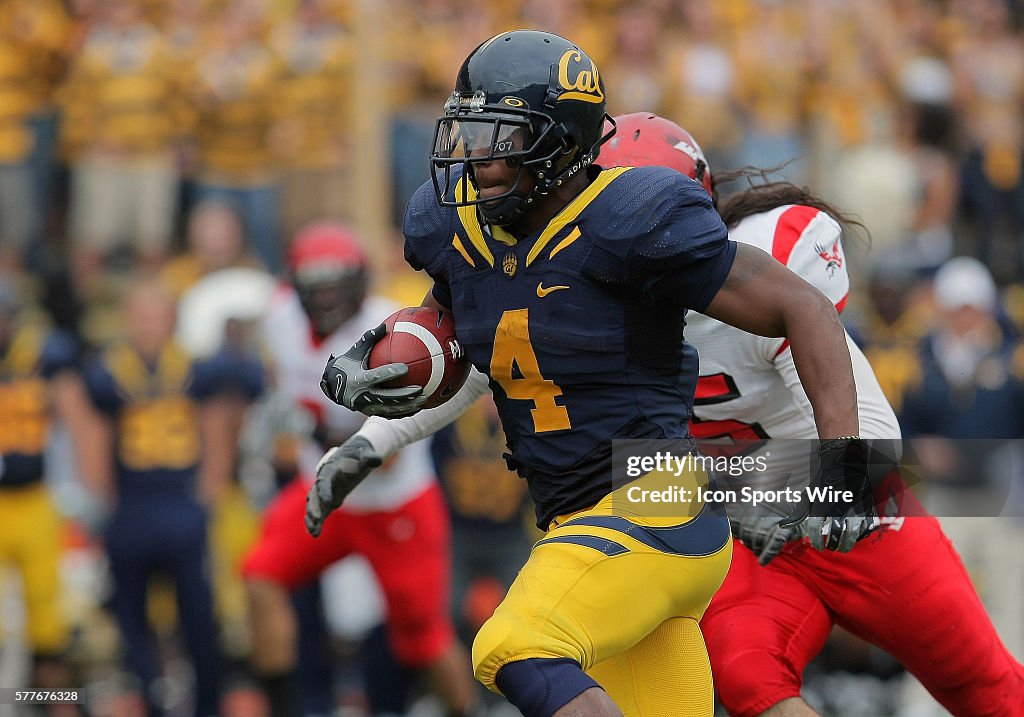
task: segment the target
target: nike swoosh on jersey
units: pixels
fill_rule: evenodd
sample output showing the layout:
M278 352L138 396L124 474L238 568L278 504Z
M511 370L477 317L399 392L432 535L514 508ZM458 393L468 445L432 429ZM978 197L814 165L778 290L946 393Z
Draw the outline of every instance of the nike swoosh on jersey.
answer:
M569 289L569 286L561 285L557 285L546 288L543 287L542 282L539 282L537 288L537 293L538 297L542 298L555 291L565 289Z

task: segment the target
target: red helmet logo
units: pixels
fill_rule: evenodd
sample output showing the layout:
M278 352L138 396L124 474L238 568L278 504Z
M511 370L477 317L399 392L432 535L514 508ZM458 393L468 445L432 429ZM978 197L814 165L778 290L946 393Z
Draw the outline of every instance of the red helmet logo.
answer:
M841 269L843 265L843 257L840 248L840 240L837 238L832 245L830 250L826 244L815 244L814 248L817 252L819 257L826 262L826 271L831 278L834 275L837 269Z

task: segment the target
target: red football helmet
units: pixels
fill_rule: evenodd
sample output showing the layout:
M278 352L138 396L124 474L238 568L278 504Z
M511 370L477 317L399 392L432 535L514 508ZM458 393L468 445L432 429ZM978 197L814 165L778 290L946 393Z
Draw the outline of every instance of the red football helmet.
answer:
M357 313L365 296L368 278L366 257L353 231L341 223L329 221L317 221L302 228L294 237L288 252L288 266L294 285L315 332L321 336L328 336Z
M599 163L605 167L628 166L665 166L676 170L700 183L709 194L713 196L713 186L710 168L702 150L691 134L678 125L653 113L640 112L621 115L615 118L617 126L616 134L600 151Z

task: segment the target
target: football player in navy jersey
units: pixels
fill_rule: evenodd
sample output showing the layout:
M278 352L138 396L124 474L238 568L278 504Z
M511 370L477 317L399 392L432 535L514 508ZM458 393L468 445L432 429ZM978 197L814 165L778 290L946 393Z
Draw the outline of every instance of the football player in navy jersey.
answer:
M192 359L173 339L175 304L172 296L157 284L138 284L125 296L125 338L102 351L85 369L85 381L94 410L87 446L81 446L83 478L97 496L110 504L110 515L103 534L114 585L112 605L123 641L127 665L140 682L149 715L161 714L155 688L159 674L147 613L148 584L153 574L169 574L174 581L179 617L195 673L194 716L219 714L220 657L209 575L207 511L223 491L233 471L238 410L263 390L263 370L259 364L223 353L201 361Z
M697 353L683 341L684 311L692 308L757 334L787 337L814 412L824 466L814 481L856 491L856 503L819 507L837 518L825 544L838 549L848 512L871 510L859 439L856 391L844 332L832 302L762 251L732 242L702 185L669 169L602 169L592 165L605 140L605 87L596 66L580 48L562 37L538 31L515 31L492 37L472 52L462 66L435 133L432 179L411 199L404 226L407 260L435 281L423 304L452 311L468 358L490 382L509 446L508 464L527 480L544 535L503 601L476 637L472 654L477 677L530 717L581 715L711 715L713 704L710 664L697 623L726 574L732 550L727 517L717 504L698 505L673 518L623 510L625 488L612 486L612 439L687 439L697 372ZM365 357L384 331L378 326L325 368L323 388L334 401L369 415L399 417L417 412L424 400L418 387L382 388L378 385L406 373L401 363L368 370ZM313 533L368 471L347 470L375 447L365 439L327 453L308 501L307 525ZM688 488L708 486L708 476L696 470L677 477ZM808 517L805 505L788 518L795 523Z
M52 467L46 461L51 426L56 418L74 432L87 400L78 370L79 345L69 333L39 325L25 309L12 280L0 272L0 526L0 568L13 567L20 576L25 608L25 641L32 654L31 686L55 689L71 686L71 670L65 659L70 639L70 627L61 607L62 516L49 491L48 480ZM53 705L39 710L41 715L80 714L72 705Z

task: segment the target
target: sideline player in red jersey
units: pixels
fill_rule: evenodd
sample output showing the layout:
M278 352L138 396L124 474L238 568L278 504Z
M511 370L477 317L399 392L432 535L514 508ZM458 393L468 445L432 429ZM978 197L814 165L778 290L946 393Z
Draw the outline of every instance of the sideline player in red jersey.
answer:
M815 550L805 530L778 528L778 518L733 518L734 558L726 580L702 620L720 698L733 717L760 715L803 717L816 714L799 696L804 668L822 648L833 625L838 624L896 657L954 716L1024 716L1024 670L1002 645L958 556L935 518L908 504L905 517L882 519L846 553ZM701 364L691 429L696 437L815 438L814 419L786 341L755 336L698 313L688 316L687 337L697 346ZM783 182L748 189L718 206L733 240L760 247L820 290L842 311L849 289L839 212L804 190ZM647 112L618 117L619 133L602 152L601 161L612 166L664 165L697 180L715 197L713 176L696 141L678 125ZM862 352L849 340L857 386L861 437L890 440L901 436L897 420Z
M706 717L713 712L711 670L697 621L727 572L732 543L722 505L700 499L668 516L612 509L638 484L613 485L613 440L659 441L688 457L697 449L687 430L697 373L696 352L682 339L686 308L699 309L762 334L789 336L814 409L828 468L814 473L815 486L850 486L858 502L820 506L838 529L851 510L872 512L858 424L852 366L838 314L824 296L758 249L732 242L708 195L681 174L659 167L601 169L590 165L612 132L604 130L605 89L596 65L582 49L558 35L521 29L492 37L467 56L436 126L431 179L411 199L404 224L406 258L412 267L425 269L435 283L424 304L451 309L467 357L489 380L510 450L508 464L526 479L545 537L535 547L506 596L473 641L474 670L479 680L530 717L633 714ZM405 366L366 367L367 350L385 333L378 326L326 367L322 385L334 401L370 414L404 415L421 408L423 396L397 395L376 385L403 374ZM341 503L355 482L342 461L353 461L350 446L326 456L306 512L310 530ZM712 478L692 460L675 478L698 489L712 485ZM635 479L651 486L666 476L654 471Z
M296 709L293 678L297 660L297 624L288 593L318 578L328 566L352 553L361 553L374 569L387 603L389 639L400 663L425 670L452 714L466 714L473 706L477 695L465 649L457 642L449 614L449 530L447 510L424 443L409 446L348 497L345 507L324 524L321 540L314 540L303 527L306 494L324 443L337 441L354 433L365 417L329 402L317 386L322 368L332 352L342 353L359 337L365 325L378 323L399 308L384 299L365 295L368 278L365 256L349 229L331 222L311 223L297 234L290 248L289 264L293 285L283 284L271 298L262 328L277 389L296 410L309 410L316 422L316 440L312 436L298 448L299 478L288 483L266 511L261 536L243 562L243 571L250 594L254 666L259 671L276 717Z

